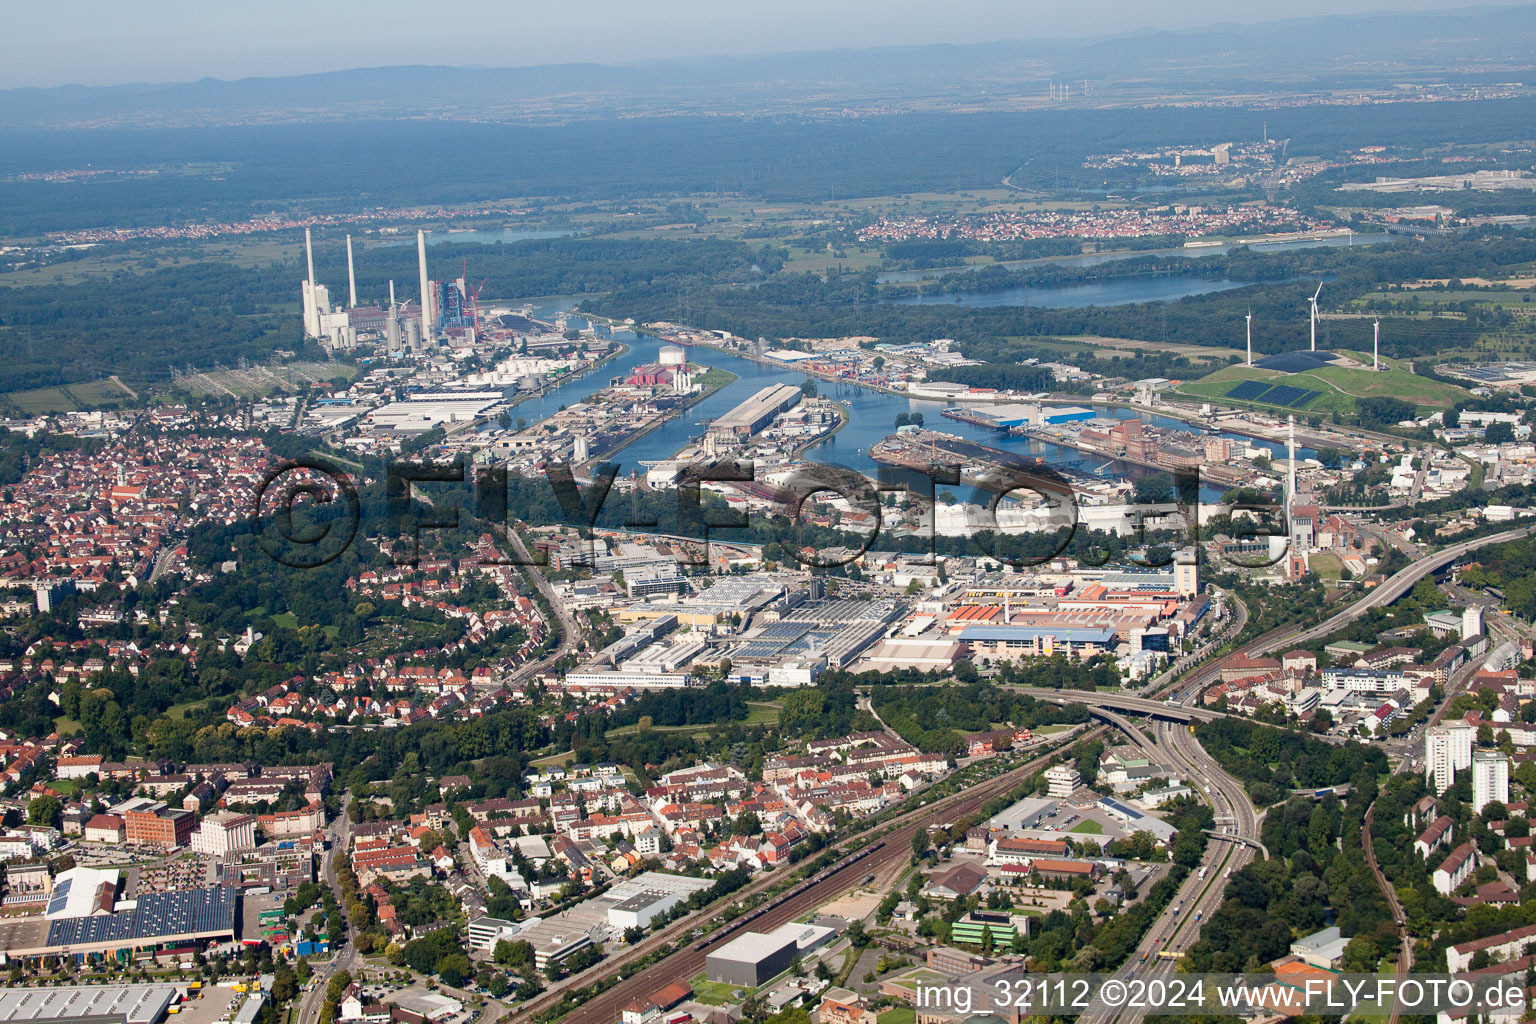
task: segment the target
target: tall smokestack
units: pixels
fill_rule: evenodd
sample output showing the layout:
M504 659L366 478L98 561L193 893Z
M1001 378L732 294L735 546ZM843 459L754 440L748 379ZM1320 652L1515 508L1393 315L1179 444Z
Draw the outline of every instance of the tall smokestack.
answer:
M430 326L430 310L429 283L426 258L425 237L424 231L418 229L418 255L421 302L421 325L423 344L433 337Z
M1379 318L1374 321L1373 344L1373 370L1379 371L1379 331L1380 323Z
M357 297L352 244L350 235L346 235L346 240L349 286L349 308L356 308L358 304Z
M390 278L389 285L389 304L390 316L394 317L396 310L396 303L394 287L394 282Z
M1288 450L1288 483L1286 501L1287 522L1289 522L1292 507L1295 500L1296 488L1295 417L1293 413L1289 417Z
M310 230L306 227L305 236L305 244L308 272L307 280L301 282L303 330L306 337L318 336L318 298L315 287L311 235Z

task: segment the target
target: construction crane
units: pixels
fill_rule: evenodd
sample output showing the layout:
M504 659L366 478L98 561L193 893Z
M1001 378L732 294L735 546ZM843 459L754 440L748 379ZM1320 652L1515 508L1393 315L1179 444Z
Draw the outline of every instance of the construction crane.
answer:
M469 298L471 306L471 313L473 322L477 330L480 328L480 319L478 311L478 296L488 280L486 276L470 293Z

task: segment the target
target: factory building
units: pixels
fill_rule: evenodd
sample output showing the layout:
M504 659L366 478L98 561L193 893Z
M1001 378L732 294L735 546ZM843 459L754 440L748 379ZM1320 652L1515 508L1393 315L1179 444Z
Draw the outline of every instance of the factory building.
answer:
M1112 653L1116 641L1113 628L1045 628L1026 626L980 625L965 628L958 639L968 647L973 658L984 661L1015 658L1019 656L1050 656L1058 652L1083 658L1099 653Z
M403 400L390 403L368 413L364 422L376 430L403 433L418 433L449 424L470 422L503 400L501 391L447 392L426 392L410 395Z

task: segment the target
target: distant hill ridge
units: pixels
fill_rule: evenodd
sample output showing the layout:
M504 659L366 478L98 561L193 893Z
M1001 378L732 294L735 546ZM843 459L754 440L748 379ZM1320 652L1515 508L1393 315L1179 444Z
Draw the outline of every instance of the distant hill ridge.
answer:
M907 46L637 62L631 65L576 63L523 67L384 66L275 78L0 90L0 126L49 128L94 125L158 127L423 117L549 122L639 114L840 112L850 108L940 110L956 107L1003 109L1021 97L1039 97L1047 78L1100 80L1106 90L1129 77L1178 90L1300 90L1390 85L1415 79L1413 72L1461 68L1457 81L1528 79L1520 68L1536 68L1536 5L1408 14L1393 13L1301 19L1173 32L1140 32L1100 39Z

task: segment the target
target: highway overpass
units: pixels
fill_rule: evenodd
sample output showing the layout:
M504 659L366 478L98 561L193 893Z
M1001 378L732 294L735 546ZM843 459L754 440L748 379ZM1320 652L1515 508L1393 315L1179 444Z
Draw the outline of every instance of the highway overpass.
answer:
M1143 714L1156 718L1184 723L1196 721L1207 722L1225 717L1224 713L1201 707L1168 704L1163 701L1129 694L1049 689L1011 685L1004 688L1043 700L1059 704L1081 703L1085 705L1092 715L1100 707Z

